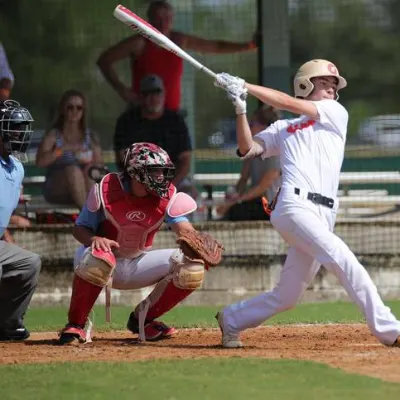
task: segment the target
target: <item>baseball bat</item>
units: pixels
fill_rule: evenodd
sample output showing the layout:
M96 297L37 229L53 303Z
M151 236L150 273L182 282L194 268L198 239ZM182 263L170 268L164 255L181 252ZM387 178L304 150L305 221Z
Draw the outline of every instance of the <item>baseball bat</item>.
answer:
M206 73L210 76L215 79L216 75L214 72L207 68L195 59L146 21L138 16L130 10L122 5L118 5L113 12L113 16L146 38L188 62L198 69Z

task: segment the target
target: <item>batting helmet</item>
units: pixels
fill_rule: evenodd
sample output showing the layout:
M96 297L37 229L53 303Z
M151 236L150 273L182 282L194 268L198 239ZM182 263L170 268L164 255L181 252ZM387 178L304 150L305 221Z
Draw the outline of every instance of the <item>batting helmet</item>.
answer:
M135 179L144 185L149 192L161 197L167 197L169 188L175 172L175 167L170 158L167 152L160 147L152 143L142 142L132 144L125 152L123 164L124 164L124 174Z
M295 97L305 98L310 95L314 88L314 86L311 80L312 78L326 76L332 76L338 79L337 91L347 86L347 81L341 76L339 74L337 67L331 62L326 60L320 59L316 59L307 62L300 67L295 76L294 81L294 89Z
M22 161L26 161L26 156L25 154L30 143L32 135L31 124L33 120L31 115L27 109L20 106L19 102L12 100L6 100L0 104L0 134L6 150L9 154L12 154Z

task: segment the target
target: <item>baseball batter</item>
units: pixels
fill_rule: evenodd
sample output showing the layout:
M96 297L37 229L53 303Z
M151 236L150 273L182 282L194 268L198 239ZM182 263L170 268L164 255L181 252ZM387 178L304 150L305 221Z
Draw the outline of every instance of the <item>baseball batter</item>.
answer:
M260 325L267 319L296 305L313 279L322 264L335 275L350 297L357 305L364 315L370 330L383 345L400 347L400 323L384 303L369 275L346 244L333 232L338 206L337 192L339 184L339 175L344 155L348 118L347 110L338 102L338 91L346 87L347 83L334 64L326 60L316 59L302 65L294 78L294 97L272 89L247 83L242 79L224 73L218 74L215 85L226 90L235 107L238 149L238 155L242 158L280 156L282 175L282 185L271 219L273 226L290 246L277 286L271 291L226 307L216 315L222 332L222 346L231 348L243 347L239 334L242 330ZM276 108L298 114L298 118L278 121L252 138L246 115L246 97L247 93Z
M75 261L76 265L67 325L61 331L59 341L61 345L76 341L84 343L88 338L85 328L89 314L102 289L107 285L120 290L131 290L155 285L153 291L136 308L130 315L127 326L130 331L139 335L141 340L154 341L170 337L177 332L175 328L166 325L156 319L171 309L202 284L205 267L218 264L221 260L222 246L208 235L196 231L185 216L196 209L196 202L185 193L176 193L176 189L172 183L175 168L169 156L162 148L151 143L134 143L125 152L123 174L110 173L104 176L100 183L95 185L92 189L74 227L74 237L83 244L76 252ZM152 243L164 220L177 235L181 249L163 249L151 251Z

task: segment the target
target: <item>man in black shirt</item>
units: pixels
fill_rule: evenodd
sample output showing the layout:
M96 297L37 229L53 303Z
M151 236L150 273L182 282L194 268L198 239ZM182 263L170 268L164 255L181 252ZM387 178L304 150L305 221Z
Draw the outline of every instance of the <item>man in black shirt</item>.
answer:
M156 75L148 75L141 80L140 87L140 106L126 111L118 118L116 125L114 139L114 149L118 168L121 170L124 150L133 143L138 142L152 142L167 151L176 167L176 175L173 183L179 190L179 185L183 183L184 179L189 174L192 148L187 126L183 118L178 112L170 110L164 108L164 86L162 80Z

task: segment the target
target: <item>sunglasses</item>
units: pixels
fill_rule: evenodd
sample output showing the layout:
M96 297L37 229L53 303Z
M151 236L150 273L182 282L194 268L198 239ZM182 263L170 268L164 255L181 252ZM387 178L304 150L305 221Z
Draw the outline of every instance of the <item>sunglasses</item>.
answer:
M75 110L81 111L83 110L83 106L81 105L74 105L70 104L66 106L67 110L72 110L77 109Z

